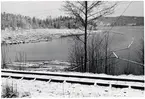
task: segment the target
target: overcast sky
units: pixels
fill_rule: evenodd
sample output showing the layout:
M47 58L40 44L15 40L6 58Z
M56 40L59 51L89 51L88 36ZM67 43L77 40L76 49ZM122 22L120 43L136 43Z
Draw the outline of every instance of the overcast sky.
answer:
M7 12L17 14L21 14L27 16L33 17L34 16L38 18L45 18L51 15L52 17L56 17L61 15L65 15L65 13L61 10L60 10L62 6L63 2L61 1L25 1L21 2L15 1L8 1L4 2L4 0L1 4L1 11L3 12ZM143 1L133 1L129 7L124 14L124 15L131 16L143 16L144 14L144 5ZM124 1L123 3L119 3L121 4L116 8L115 13L111 16L119 16L125 9L130 2Z

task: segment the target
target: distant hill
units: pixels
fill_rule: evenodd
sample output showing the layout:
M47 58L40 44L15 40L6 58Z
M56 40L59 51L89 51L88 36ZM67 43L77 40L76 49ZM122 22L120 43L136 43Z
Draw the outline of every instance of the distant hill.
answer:
M39 19L34 17L32 18L28 16L17 15L3 12L2 14L1 12L1 28L2 30L9 29L15 30L20 29L29 29L46 28L56 28L58 29L63 28L67 28L69 29L74 28L78 28L79 26L78 20L77 22L75 19L76 18L65 16L61 16L57 18L51 18L51 17L44 19ZM98 25L109 26L143 26L144 24L144 17L127 16L121 16L120 18L116 17L103 17L99 19L99 21L97 20L92 23L98 24L97 27Z
M123 16L119 17L106 17L100 18L100 22L101 21L105 24L109 23L112 27L112 25L115 26L144 26L144 17L140 17L130 16Z

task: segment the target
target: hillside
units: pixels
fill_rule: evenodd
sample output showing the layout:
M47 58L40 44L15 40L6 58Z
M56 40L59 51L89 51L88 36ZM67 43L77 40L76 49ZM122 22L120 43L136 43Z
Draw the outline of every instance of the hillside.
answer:
M130 16L121 16L120 18L118 17L104 17L99 20L101 20L105 23L108 23L114 26L143 26L144 24L144 17L140 17Z

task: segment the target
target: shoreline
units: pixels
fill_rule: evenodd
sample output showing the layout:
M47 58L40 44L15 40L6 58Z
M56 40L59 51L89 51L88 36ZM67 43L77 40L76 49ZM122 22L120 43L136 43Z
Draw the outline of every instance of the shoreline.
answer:
M45 42L52 41L54 39L66 37L69 37L71 33L73 35L71 36L76 35L80 35L81 31L73 29L31 29L29 30L24 30L10 31L6 30L8 31L1 31L1 40L2 38L1 43L2 45L6 44L11 45L19 44L32 43Z
M54 39L58 38L62 38L76 36L76 35L79 36L83 35L82 31L78 29L30 29L28 30L14 30L16 31L8 30L2 30L1 33L1 43L2 45L5 44L11 45L18 44L32 43L45 42L52 41ZM98 27L98 29L97 30L93 30L92 33L97 32L101 32L103 30L107 30L111 27ZM128 29L137 29L144 28L143 26L128 26ZM125 28L127 27L121 26L121 28ZM119 28L117 25L115 28Z

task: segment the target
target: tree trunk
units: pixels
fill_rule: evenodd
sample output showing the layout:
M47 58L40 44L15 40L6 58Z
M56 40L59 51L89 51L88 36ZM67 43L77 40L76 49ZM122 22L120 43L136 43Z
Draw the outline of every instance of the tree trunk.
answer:
M87 1L85 1L85 28L84 41L84 46L85 54L84 52L85 56L84 59L85 57L84 62L84 72L88 71L87 70Z
M105 73L108 74L108 57L107 59L108 55L108 49L107 51L108 45L108 35L109 37L108 33L105 38Z

